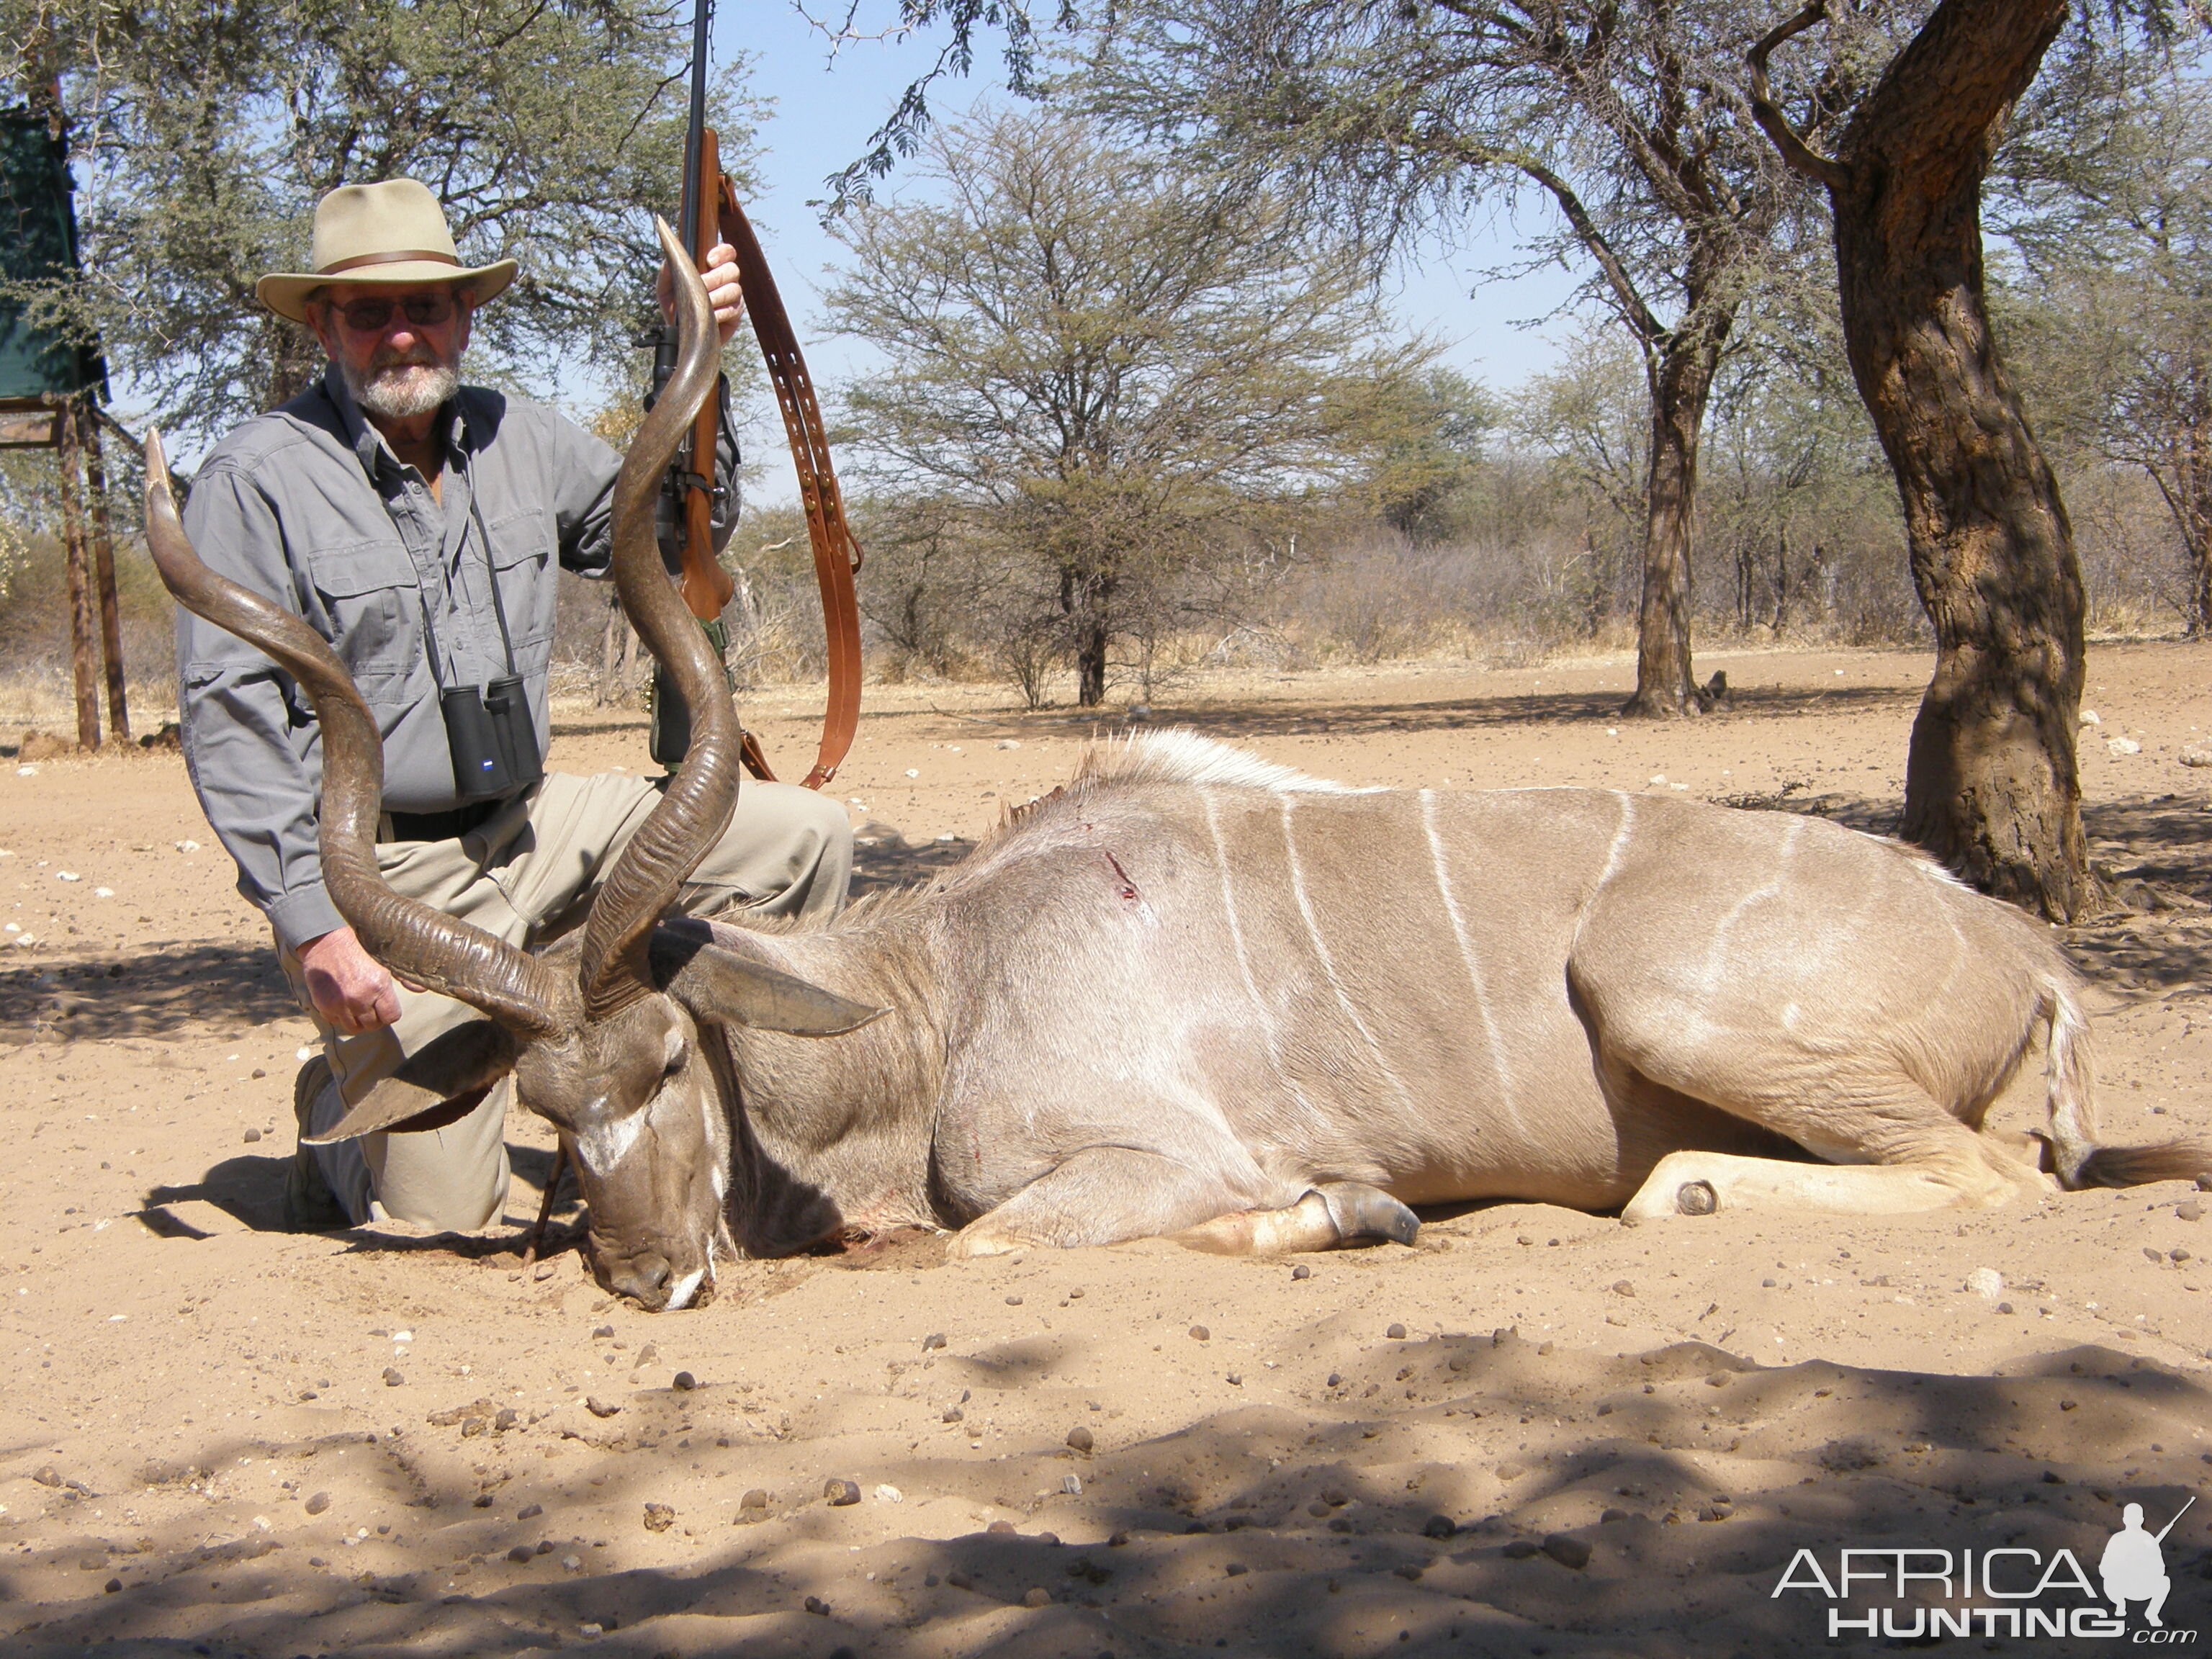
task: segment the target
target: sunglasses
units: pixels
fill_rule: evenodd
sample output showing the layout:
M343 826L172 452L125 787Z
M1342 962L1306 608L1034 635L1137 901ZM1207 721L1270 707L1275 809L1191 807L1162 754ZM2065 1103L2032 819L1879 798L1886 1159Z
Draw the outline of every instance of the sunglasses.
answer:
M357 299L335 308L349 330L361 334L379 333L388 327L396 311L403 315L410 325L420 327L441 325L452 320L459 302L450 290L410 295L399 299L373 297Z

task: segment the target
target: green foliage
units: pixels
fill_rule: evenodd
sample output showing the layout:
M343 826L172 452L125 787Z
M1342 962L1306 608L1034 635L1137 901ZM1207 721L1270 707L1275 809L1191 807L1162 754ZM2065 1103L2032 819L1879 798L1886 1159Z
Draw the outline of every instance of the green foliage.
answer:
M297 391L321 366L313 338L258 307L252 287L265 271L305 269L314 201L337 185L411 174L440 195L465 261L520 258L522 276L477 326L477 375L545 391L563 367L619 365L648 317L656 249L648 210L673 213L679 189L687 9L641 0L548 5L520 0L0 0L0 37L21 85L59 75L77 168L85 280L37 295L47 315L105 343L112 363L165 425L204 438ZM714 98L726 170L745 174L753 142L744 64L723 67Z
M2180 541L2188 577L2173 586L2191 632L2212 631L2212 91L2185 56L2165 50L2094 52L2079 45L2055 64L2050 83L2023 112L2020 134L2002 155L1995 220L2015 256L2001 265L1996 299L2016 347L2025 389L2040 427L2061 450L2142 471L2164 500Z
M1472 388L1431 376L1431 345L1387 342L1373 297L1350 259L1313 259L1285 239L1281 201L1237 182L1167 167L1106 143L1091 125L1056 115L1003 116L939 134L924 172L938 190L930 200L858 208L844 231L854 261L828 301L838 327L880 349L888 367L851 386L846 400L867 482L880 494L927 505L906 544L937 544L950 532L991 547L1015 586L1004 635L1025 687L1055 653L1076 660L1083 702L1103 696L1110 648L1152 638L1193 595L1193 573L1233 561L1273 514L1346 492L1408 499L1437 485L1480 423Z
M1368 488L1382 519L1419 544L1444 540L1462 527L1468 494L1479 486L1486 446L1501 417L1498 404L1479 382L1455 371L1438 368L1405 390L1389 412L1398 430L1385 436L1380 459Z

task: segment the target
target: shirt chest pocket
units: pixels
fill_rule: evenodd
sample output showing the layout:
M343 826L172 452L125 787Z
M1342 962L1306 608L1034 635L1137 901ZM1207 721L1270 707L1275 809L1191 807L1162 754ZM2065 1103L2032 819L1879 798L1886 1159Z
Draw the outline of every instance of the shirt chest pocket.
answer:
M491 519L486 525L491 560L509 633L520 665L526 672L542 664L555 631L558 574L552 532L544 514L534 509L525 509Z
M365 699L373 706L407 702L416 690L428 689L428 672L422 605L413 562L398 543L370 542L319 550L309 558L307 574L321 628Z

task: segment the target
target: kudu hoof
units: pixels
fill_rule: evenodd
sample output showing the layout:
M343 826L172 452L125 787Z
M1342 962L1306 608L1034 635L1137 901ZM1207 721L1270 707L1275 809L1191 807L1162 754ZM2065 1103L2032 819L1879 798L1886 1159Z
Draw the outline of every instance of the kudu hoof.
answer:
M1332 1182L1316 1189L1322 1197L1342 1247L1355 1248L1392 1243L1411 1246L1418 1237L1420 1222L1412 1211L1395 1198L1372 1186L1356 1182Z
M1703 1216L1715 1213L1718 1207L1717 1194L1709 1182L1699 1180L1683 1183L1678 1189L1676 1196L1677 1209L1680 1213L1691 1216Z

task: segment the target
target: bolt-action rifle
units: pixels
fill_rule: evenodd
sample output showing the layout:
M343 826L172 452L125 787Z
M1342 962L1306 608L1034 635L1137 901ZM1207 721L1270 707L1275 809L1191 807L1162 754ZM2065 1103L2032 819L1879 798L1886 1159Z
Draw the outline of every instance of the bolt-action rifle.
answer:
M701 268L718 240L732 246L750 320L775 388L796 470L823 610L830 688L817 757L803 783L817 789L830 781L850 747L858 721L861 664L854 579L863 558L847 524L815 393L786 312L757 238L720 164L717 136L705 122L710 0L696 0L681 222L689 252ZM717 441L726 416L726 385L702 407L689 442L672 466L670 488L676 498L681 552L680 592L720 653L726 655L727 636L720 618L735 585L716 558L712 538ZM690 720L672 685L656 673L651 752L657 762L673 766L688 749ZM653 384L656 396L675 362L673 331L663 326L657 336ZM759 779L775 776L752 734L744 734L745 766Z

